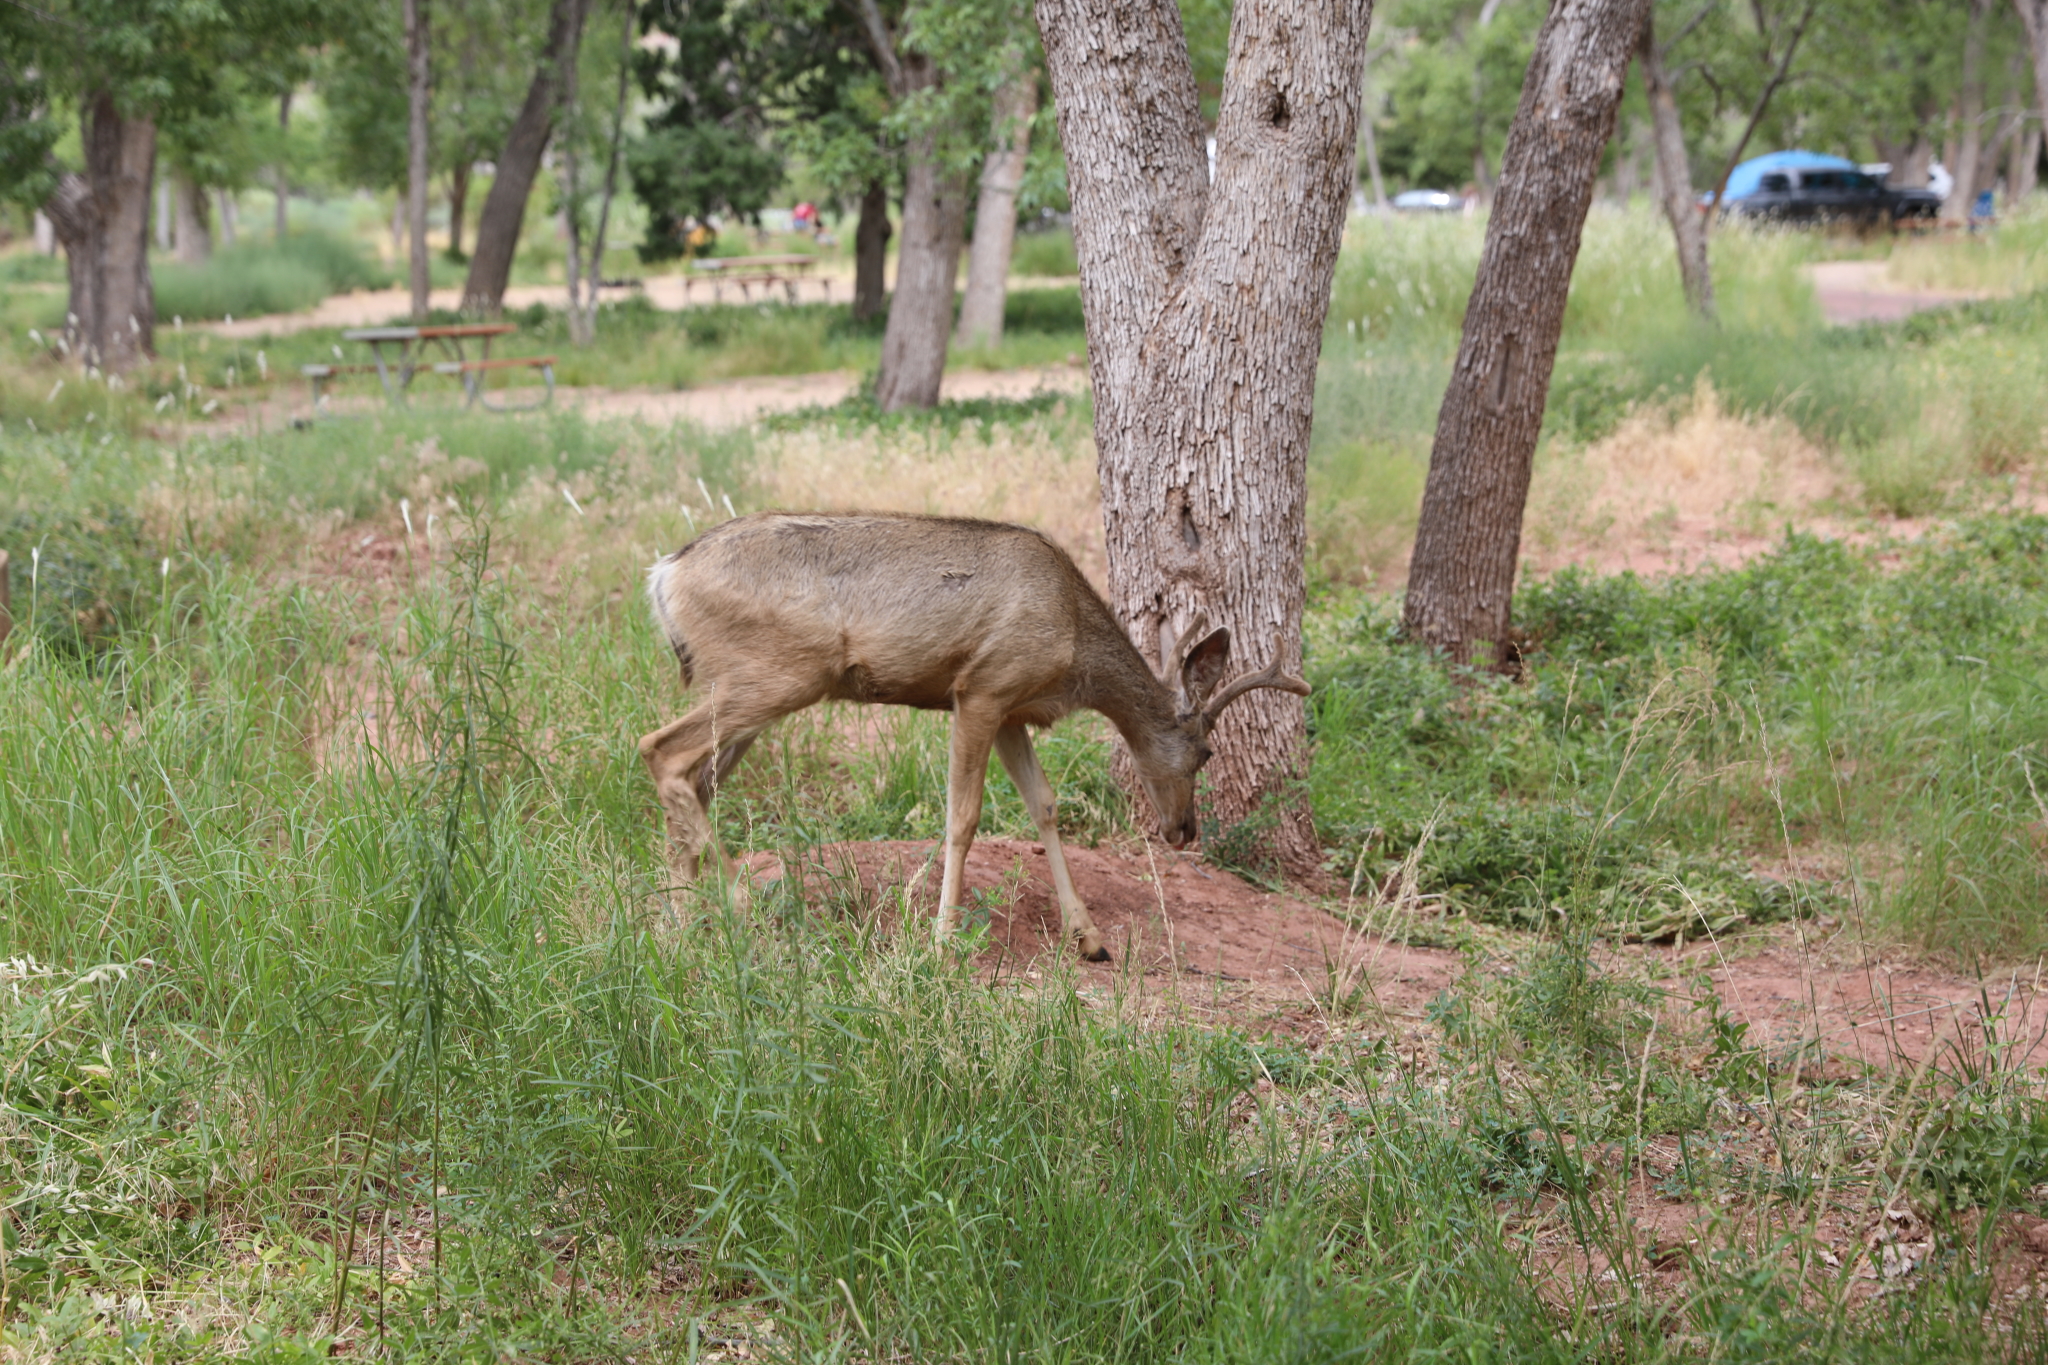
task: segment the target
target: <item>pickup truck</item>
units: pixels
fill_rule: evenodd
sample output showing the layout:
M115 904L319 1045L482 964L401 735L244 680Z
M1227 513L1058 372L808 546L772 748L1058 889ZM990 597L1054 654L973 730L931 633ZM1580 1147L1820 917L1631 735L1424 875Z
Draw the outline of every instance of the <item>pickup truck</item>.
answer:
M1864 226L1893 225L1907 219L1930 219L1938 215L1941 200L1926 189L1894 187L1860 170L1833 168L1798 168L1764 173L1753 192L1726 202L1728 214L1755 220L1791 223L1851 223Z

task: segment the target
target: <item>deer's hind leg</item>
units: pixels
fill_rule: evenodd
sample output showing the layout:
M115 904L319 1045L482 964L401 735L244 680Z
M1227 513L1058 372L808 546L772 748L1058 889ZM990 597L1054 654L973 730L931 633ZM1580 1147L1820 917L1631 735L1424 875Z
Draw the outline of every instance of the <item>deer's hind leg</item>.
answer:
M1047 854L1060 908L1065 936L1075 944L1083 961L1106 962L1111 958L1086 908L1073 887L1057 833L1055 794L1036 756L1029 734L1024 725L1003 725L995 737L995 749L1031 815Z
M708 688L706 698L683 717L643 737L638 744L664 810L671 897L680 911L684 889L698 879L707 854L723 876L730 878L733 864L719 846L707 809L720 781L734 768L758 734L776 719L808 706L823 695L823 686L792 686L788 679L764 680L751 687L746 679L721 680Z

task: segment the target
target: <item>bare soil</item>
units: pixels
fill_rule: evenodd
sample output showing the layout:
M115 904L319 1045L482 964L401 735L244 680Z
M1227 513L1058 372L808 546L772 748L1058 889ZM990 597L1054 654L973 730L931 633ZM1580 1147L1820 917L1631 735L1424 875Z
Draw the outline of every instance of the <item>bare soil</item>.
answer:
M1115 956L1112 964L1076 964L1083 990L1113 990L1137 983L1196 1015L1317 1042L1356 1028L1356 1021L1340 1026L1326 1014L1332 997L1359 986L1366 1013L1395 1041L1421 1041L1427 1004L1471 970L1512 970L1506 954L1422 946L1358 929L1340 901L1324 903L1260 887L1194 856L1158 847L1066 849L1076 887ZM1775 1061L1816 1079L1876 1069L1914 1069L1983 1055L1987 1034L2007 1045L2004 1064L2023 1068L2048 1063L2048 998L2041 993L2042 964L2011 965L1978 975L1869 944L1843 926L1822 921L1776 926L1714 941L1613 950L1608 965L1682 982L1706 975L1728 1015ZM990 937L982 960L989 973L1035 975L1068 956L1043 845L1004 837L976 841L968 859L966 885L987 916ZM894 928L907 910L914 924L931 922L940 877L935 843L890 841L828 845L808 854L799 875L842 896L857 884L864 912ZM757 852L745 862L763 882L789 874L778 856Z

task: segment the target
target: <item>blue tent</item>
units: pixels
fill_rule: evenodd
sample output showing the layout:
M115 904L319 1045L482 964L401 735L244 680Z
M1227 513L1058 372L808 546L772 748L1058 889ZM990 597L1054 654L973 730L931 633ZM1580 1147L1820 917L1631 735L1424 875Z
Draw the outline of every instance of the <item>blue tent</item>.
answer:
M1758 191L1762 177L1768 173L1804 169L1835 169L1855 171L1859 169L1858 164L1844 158L1795 149L1765 154L1740 163L1730 175L1725 195L1727 201L1741 199Z

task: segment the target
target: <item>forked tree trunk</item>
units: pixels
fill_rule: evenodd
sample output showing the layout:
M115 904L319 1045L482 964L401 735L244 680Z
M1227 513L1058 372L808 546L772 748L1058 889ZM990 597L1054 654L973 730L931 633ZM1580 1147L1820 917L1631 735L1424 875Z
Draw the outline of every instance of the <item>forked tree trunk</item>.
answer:
M150 192L154 174L156 128L152 120L122 116L111 91L90 92L83 101L82 144L85 174L65 173L45 209L66 252L69 289L66 341L73 357L108 372L125 373L153 354L154 299L148 259Z
M1652 117L1657 194L1673 232L1682 285L1689 305L1699 316L1711 321L1716 317L1704 216L1696 202L1678 107L1657 46L1652 20L1645 18L1639 51L1640 68Z
M207 197L204 192L188 178L181 173L173 176L173 194L175 225L175 256L180 263L191 265L203 264L210 257L212 246Z
M1215 178L1211 185L1197 91L1178 10L1172 0L1037 0L1036 9L1068 164L1089 351L1112 604L1129 636L1156 661L1162 632L1180 632L1198 615L1233 632L1234 666L1300 668L1305 582L1305 469L1316 369L1352 177L1370 0L1237 0L1217 126ZM1270 807L1277 820L1267 846L1286 866L1304 870L1320 859L1310 813L1296 786L1305 762L1305 706L1292 694L1260 690L1227 711L1216 731L1209 773L1212 821L1227 829Z
M1978 188L1977 179L1984 97L1984 55L1990 0L1969 0L1967 24L1965 29L1960 92L1959 147L1949 167L1954 181L1950 195L1943 203L1940 217L1947 222L1964 222L1969 218Z
M430 279L427 234L427 204L429 185L429 157L430 39L427 0L404 0L404 23L408 52L408 104L409 108L407 204L411 314L416 323L427 321L430 304Z
M975 225L955 341L965 346L995 347L1002 341L1004 301L1016 230L1016 207L1028 154L1032 120L1038 109L1037 69L1027 66L997 92L994 102L993 144L984 161L976 206Z
M878 177L870 182L862 198L855 238L855 276L852 315L855 320L865 320L880 314L886 297L885 267L887 242L893 231L888 215L889 202L886 183Z
M1464 318L1459 353L1439 415L1403 613L1407 631L1461 662L1477 659L1482 641L1491 647L1490 663L1505 663L1522 517L1570 281L1603 150L1613 130L1628 61L1637 46L1650 0L1556 0L1539 31L1506 150L1477 278Z
M465 313L492 316L500 312L529 197L560 107L562 63L575 61L585 13L584 0L552 0L546 49L540 54L528 91L511 128L482 212L461 306Z
M876 396L882 412L937 404L953 320L953 307L966 218L967 183L964 175L946 170L940 162L932 133L914 135L905 149L905 199L895 287L883 339Z

